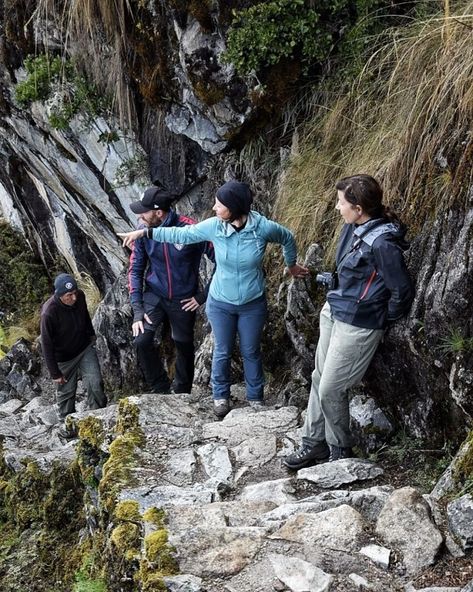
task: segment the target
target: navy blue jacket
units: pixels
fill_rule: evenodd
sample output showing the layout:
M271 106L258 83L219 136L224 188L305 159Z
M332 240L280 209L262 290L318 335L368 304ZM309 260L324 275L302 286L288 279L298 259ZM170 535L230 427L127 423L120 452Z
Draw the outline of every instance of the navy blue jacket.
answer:
M214 256L212 244L207 242L202 242L190 245L161 243L151 239L141 238L133 243L129 266L128 281L130 300L134 314L134 321L142 320L144 311L143 306L143 291L151 291L157 295L170 300L195 297L199 303L204 303L209 288L199 292L199 270L201 257L204 253L214 262ZM162 222L161 227L180 227L195 224L194 220L170 210L167 216ZM139 228L146 227L140 223Z
M338 278L338 287L328 292L327 297L333 318L354 326L372 329L383 329L391 322L407 314L411 306L414 294L413 286L402 254L409 246L405 239L405 229L396 224L378 219L372 219L362 225L344 224L338 245L336 257Z

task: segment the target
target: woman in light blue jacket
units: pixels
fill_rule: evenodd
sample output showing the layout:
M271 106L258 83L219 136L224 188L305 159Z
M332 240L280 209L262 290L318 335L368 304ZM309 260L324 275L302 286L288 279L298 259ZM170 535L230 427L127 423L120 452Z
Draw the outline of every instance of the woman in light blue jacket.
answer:
M296 247L293 235L288 229L250 209L253 199L251 189L247 184L231 180L218 189L213 209L217 216L194 225L182 227L150 228L119 234L123 239L123 245L128 246L135 240L145 235L158 241L179 244L188 244L211 240L215 249L216 269L210 287L206 310L213 331L215 344L213 356L211 381L214 401L214 412L219 417L224 417L230 409L230 372L231 358L237 333L239 337L248 400L251 406L264 406L263 396L264 382L260 343L263 328L267 315L264 274L262 268L263 258L267 244L272 242L281 244L288 271L294 277L304 277L309 271L296 263Z

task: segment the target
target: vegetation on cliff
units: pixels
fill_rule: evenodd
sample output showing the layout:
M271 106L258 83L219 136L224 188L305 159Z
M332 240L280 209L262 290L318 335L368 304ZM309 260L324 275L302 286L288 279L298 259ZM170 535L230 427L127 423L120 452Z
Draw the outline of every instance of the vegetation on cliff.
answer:
M471 37L471 3L447 19L442 12L425 21L414 23L406 28L397 28L384 32L382 46L368 57L361 73L353 82L331 82L325 87L320 87L305 99L311 115L301 129L298 143L288 163L278 202L278 214L281 220L293 227L303 248L314 242L330 243L337 234L334 229L339 220L334 211L334 182L340 177L362 171L374 174L382 180L387 202L399 212L414 234L420 230L423 224L454 204L461 206L467 202L472 178L473 143L469 131L471 115L471 83L473 67Z
M0 222L0 284L2 288L0 292L0 345L6 348L17 339L22 336L29 337L36 335L38 331L39 313L39 306L41 302L49 292L49 284L46 272L41 262L37 259L21 233L12 229L6 222Z

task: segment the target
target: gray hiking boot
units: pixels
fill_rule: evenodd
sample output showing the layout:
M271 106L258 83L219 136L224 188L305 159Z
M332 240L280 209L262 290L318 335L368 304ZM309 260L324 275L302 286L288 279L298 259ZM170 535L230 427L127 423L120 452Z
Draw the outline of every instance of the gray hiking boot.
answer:
M330 445L330 451L329 462L333 462L342 459L351 458L355 457L352 448L348 447L341 447Z
M214 413L217 417L222 418L226 416L230 410L230 403L228 399L214 399L213 403L213 407Z
M262 400L249 400L248 402L249 406L254 408L257 410L261 408L265 407L265 402Z
M300 448L294 453L283 460L283 464L291 470L298 470L302 468L310 466L314 464L326 462L329 458L330 450L326 442L322 441L313 446L302 444Z

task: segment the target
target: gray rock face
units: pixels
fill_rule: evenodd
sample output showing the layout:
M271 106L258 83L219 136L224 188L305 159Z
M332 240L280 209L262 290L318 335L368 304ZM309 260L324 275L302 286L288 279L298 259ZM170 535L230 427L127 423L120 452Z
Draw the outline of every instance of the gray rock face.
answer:
M464 551L470 551L473 547L473 497L469 494L461 497L448 504L447 509L447 513L449 528L452 533L460 543Z
M416 291L414 303L407 320L397 324L387 334L374 360L369 376L369 390L384 409L389 409L393 416L405 425L411 433L433 438L444 430L446 422L452 426L461 424L473 414L473 400L471 386L471 353L465 352L456 355L451 368L453 354L449 354L447 360L438 355L438 345L449 338L453 329L459 329L461 333L469 324L470 279L472 262L471 257L471 229L473 221L472 199L462 210L451 210L428 226L428 230L413 241L408 257L410 265L416 274ZM436 393L443 393L440 398L430 396L434 389ZM389 376L396 380L385 380ZM459 416L458 407L462 410Z
M323 492L317 495L304 498L295 503L288 503L280 505L276 508L264 514L259 521L260 525L265 526L278 525L292 516L302 513L316 513L337 507L344 504L348 504L362 514L365 519L372 522L376 520L382 508L393 490L391 486L380 486L362 490L353 491L345 490L338 490L327 492Z
M200 392L190 395L144 395L129 397L127 402L139 408L139 424L144 436L144 446L135 450L131 484L123 483L117 490L117 501L137 501L141 514L151 508L165 510L169 543L175 547L181 574L165 579L169 589L184 592L266 592L270 590L331 590L365 582L376 591L401 589L406 581L398 575L399 569L386 569L390 549L366 544L371 529L377 519L377 534L391 548L402 552L410 574L429 562L435 553L433 546L439 533L429 520L428 506L421 496L412 490L394 490L388 486L318 492L312 481L285 477L277 451L289 428L294 429L295 409L266 409L260 412L244 407L236 408L227 421L209 422L212 402ZM76 453L74 440L66 444L57 437L57 428L29 419L44 412L48 399L42 395L0 420L0 431L4 436L4 461L14 471L25 471L25 458L34 459L46 474L54 464L73 462ZM113 439L117 413L115 404L104 409L73 414L75 424L91 414L101 421L106 435L99 452L106 457ZM98 528L96 515L101 502L95 493L85 507L91 529ZM244 436L255 433L250 455L238 456L233 452L245 444ZM142 529L145 535L150 532L149 522L143 519ZM104 469L97 464L94 474L101 478ZM108 537L114 525L110 524L104 534ZM388 534L381 534L383 520ZM355 574L356 580L346 574Z
M240 495L240 498L245 501L268 501L280 504L286 503L295 499L294 490L291 479L281 479L273 481L268 481L246 486Z
M121 271L126 258L124 250L120 248L115 232L128 230L135 224L128 205L143 189L137 185L112 189L118 168L138 148L129 144L125 145L123 137L110 145L100 141L101 134L111 132L110 128L104 120L98 120L91 125L87 133L82 132L83 122L77 120L71 123L72 134L52 130L48 124L44 105L35 102L31 113L34 125L14 108L10 117L0 120L4 140L0 149L0 159L4 173L0 175L0 184L3 190L0 206L8 219L21 220L20 229L36 247L46 267L60 256L76 274L86 269L103 292ZM16 163L13 169L7 164L12 161Z
M302 543L314 549L319 548L346 551L355 551L359 546L360 540L365 528L365 523L363 518L357 511L346 505L321 512L317 514L300 514L287 520L284 526L270 537Z
M368 461L360 459L344 459L334 462L326 463L299 470L297 474L297 478L307 480L313 482L323 488L336 488L344 484L364 480L373 479L383 474L384 471L379 467Z
M284 433L297 426L298 412L293 406L276 410L269 409L255 413L250 408L236 409L232 410L221 422L207 424L203 426L203 434L205 438L217 438L228 446L237 446L243 442L260 435L267 435L277 430Z
M313 369L317 332L319 308L313 299L313 290L322 288L315 288L315 275L321 270L323 251L319 245L314 244L309 247L303 264L311 269L310 279L302 281L292 280L287 291L287 306L284 318L287 333L296 352L303 363L305 372L311 372Z
M127 394L134 394L138 392L145 392L146 388L142 375L138 367L131 329L133 318L129 301L126 272L123 272L114 283L97 309L93 319L93 323L97 338L96 346L101 364L102 373L107 389L111 392L123 392Z
M333 576L325 573L314 565L300 559L292 557L286 557L280 554L272 554L269 557L275 573L279 580L289 588L292 592L304 592L308 591L315 592L326 592L330 589L330 585L333 580Z
M467 438L458 451L450 464L441 476L430 494L433 499L438 500L448 494L458 490L463 484L456 479L454 479L454 474L457 470L473 452L473 441L471 438ZM468 476L464 474L463 479L468 478Z
M374 399L360 394L353 397L350 402L351 429L357 437L363 448L368 451L376 450L387 438L393 431L393 426L382 410L378 406Z
M175 74L179 82L181 96L179 101L172 105L170 111L166 116L166 124L171 131L178 135L185 135L198 144L206 153L217 154L228 146L228 138L236 134L252 113L251 105L246 95L248 89L242 81L235 78L233 68L222 64L220 57L225 48L224 38L218 29L206 33L197 20L189 18L184 26L174 19L174 28L178 42L179 59L175 65Z
M179 536L171 535L170 542L178 548L180 566L183 571L190 571L197 576L218 577L233 575L239 572L250 563L260 548L263 542L264 530L254 527L214 528L197 527L189 529Z
M433 564L443 541L442 535L431 519L429 506L418 492L414 488L406 487L393 492L379 515L376 525L376 532L384 541L387 545L396 547L403 553L404 563L409 574L415 574L425 566Z
M191 575L176 575L178 576L166 577L163 578L167 588L171 592L203 592L202 583L202 579Z

